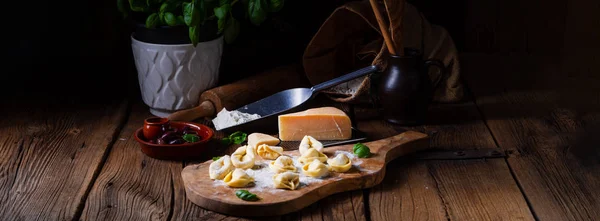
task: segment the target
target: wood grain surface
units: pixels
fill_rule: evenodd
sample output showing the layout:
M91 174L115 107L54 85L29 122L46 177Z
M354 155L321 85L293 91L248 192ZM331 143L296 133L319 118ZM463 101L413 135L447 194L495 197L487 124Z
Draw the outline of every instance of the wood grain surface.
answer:
M371 220L529 220L533 220L533 216L527 207L527 203L514 180L504 159L454 160L441 160L419 161L401 158L388 163L387 170L396 172L387 174L383 182L368 191L368 207ZM417 127L400 127L391 125L376 119L367 121L361 121L358 126L370 136L375 138L395 133L405 130L415 130L430 134L431 148L435 150L455 150L489 148L496 148L492 137L479 115L473 102L466 102L457 104L435 104L429 109L428 124Z
M132 113L112 149L104 166L92 188L87 199L80 220L209 220L227 218L225 216L204 210L192 204L186 199L181 179L180 173L183 167L183 162L158 160L147 156L142 153L139 145L133 137L134 131L142 126L145 118L151 116L146 106L141 103L135 103L132 108ZM219 155L218 145L213 143L214 147L210 154Z
M109 150L118 129L125 120L126 114L126 102L116 102L106 105L82 105L70 103L46 102L39 101L30 103L18 101L14 103L5 102L0 110L3 116L9 116L0 122L0 220L69 220L77 218L89 190L102 165L104 156Z
M365 143L371 150L372 156L360 159L355 159L354 165L358 164L358 167L354 166L348 173L335 173L319 182L311 183L292 191L277 189L257 189L252 187L244 188L232 188L221 185L215 185L215 181L209 178L209 166L212 160L202 163L185 167L182 173L188 199L200 206L207 209L234 216L262 216L266 214L281 215L299 210L323 198L335 193L372 187L381 181L385 174L385 164L395 158L427 149L429 144L426 134L409 131L384 139ZM246 189L260 196L261 200L255 202L242 200L236 197L234 192L239 189ZM353 144L323 148L323 153L330 158L334 157L336 151L343 151L352 152ZM293 151L285 151L284 155L299 156L298 150Z
M534 213L541 220L596 220L600 215L600 195L597 190L600 189L600 152L597 147L600 141L597 137L600 127L600 80L596 78L582 77L571 77L562 72L553 58L528 56L473 56L464 57L466 78L470 84L479 106L494 137L501 148L514 153L507 160Z

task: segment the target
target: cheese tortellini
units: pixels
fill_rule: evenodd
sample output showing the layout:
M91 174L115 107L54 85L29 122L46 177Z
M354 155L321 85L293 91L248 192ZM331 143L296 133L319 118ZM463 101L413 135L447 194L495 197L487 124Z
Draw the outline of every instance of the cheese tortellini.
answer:
M247 145L256 148L262 144L266 144L270 146L275 146L279 144L280 142L279 138L274 137L270 135L261 133L253 133L249 135L248 134L247 141L248 139Z
M275 161L271 161L269 164L270 169L276 173L282 173L287 171L291 172L295 172L298 170L297 169L294 165L292 158L291 158L287 156L279 156Z
M329 173L329 169L327 165L316 159L311 162L312 163L306 164L302 167L302 171L305 175L317 178L326 177Z
M298 161L303 164L306 164L312 162L313 160L317 160L321 162L326 162L327 158L327 156L316 149L314 148L310 148L303 154L298 158Z
M270 146L266 144L261 144L263 145L259 145L257 149L257 153L261 158L270 160L274 160L278 158L283 152L283 148L278 146Z
M280 173L273 176L274 186L274 188L295 190L299 185L299 176L297 173L289 172L283 172L285 173Z
M237 168L246 169L251 168L254 166L255 160L255 149L249 146L240 146L231 156L231 161L233 165Z
M323 148L323 144L311 136L305 135L307 136L304 136L300 143L299 150L300 154L303 155L310 149L315 149L320 152L321 152Z
M351 167L352 166L351 161L345 154L339 154L334 157L335 158L329 159L327 160L328 166L329 164L331 170L333 171L342 173L348 171Z
M234 169L234 166L232 165L230 156L226 155L211 163L209 167L209 175L211 179L216 179L221 180L230 172Z
M247 174L243 169L237 168L231 172L227 174L223 180L228 186L233 187L244 187L250 183L254 181L254 179Z

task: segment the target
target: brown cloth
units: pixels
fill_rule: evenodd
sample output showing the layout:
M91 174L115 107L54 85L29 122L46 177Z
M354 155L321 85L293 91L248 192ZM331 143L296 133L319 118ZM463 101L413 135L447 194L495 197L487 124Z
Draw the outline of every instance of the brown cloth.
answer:
M370 65L378 65L381 70L385 69L388 52L369 1L363 1L351 2L339 7L327 18L306 48L303 57L303 64L308 80L314 85L351 72ZM418 49L423 52L423 59L436 59L442 62L446 66L446 70L441 81L434 92L433 102L453 102L460 101L463 97L463 87L460 81L460 74L457 50L451 37L443 27L429 23L413 5L406 2L403 9L404 13L401 33L391 31L392 35L402 34L404 47ZM378 83L370 76L359 78L324 91L331 99L340 102L350 102L355 103L372 102L371 98L376 92L370 91L371 83ZM440 70L432 67L429 73L432 82L439 80ZM387 15L384 5L380 3L380 10L383 16ZM390 27L399 25L390 24Z

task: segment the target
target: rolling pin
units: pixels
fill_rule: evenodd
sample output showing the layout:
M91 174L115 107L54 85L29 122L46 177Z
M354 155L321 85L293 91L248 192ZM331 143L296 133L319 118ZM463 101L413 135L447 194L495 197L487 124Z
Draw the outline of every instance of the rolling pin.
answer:
M199 118L216 116L216 114L224 108L228 110L233 110L245 105L256 101L273 94L290 88L303 87L310 85L307 80L300 65L296 64L276 68L254 75L232 83L214 88L203 92L200 96L198 106L193 108L177 111L168 116L168 119L175 121L192 121Z

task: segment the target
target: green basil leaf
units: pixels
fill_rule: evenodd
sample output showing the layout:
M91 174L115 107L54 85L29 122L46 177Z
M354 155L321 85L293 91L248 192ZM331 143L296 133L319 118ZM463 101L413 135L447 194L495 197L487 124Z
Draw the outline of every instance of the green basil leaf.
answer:
M231 17L229 20L228 24L224 32L224 40L229 44L233 43L239 34L240 30L240 24L235 18Z
M143 12L146 8L146 2L143 0L129 0L129 4L132 11L139 12Z
M218 34L222 33L226 25L227 19L225 18L221 18L223 19L218 19Z
M170 12L166 12L164 15L164 19L165 23L169 25L170 26L176 26L177 24L177 20L176 16L172 13Z
M233 138L233 142L236 144L240 144L244 142L246 139L245 135L244 137L235 137Z
M366 147L365 145L359 142L360 143L356 143L353 147L353 152L356 153L356 150L361 147Z
M235 132L228 136L235 144L239 144L243 143L246 139L247 138L247 134L243 132L239 131Z
M193 134L185 134L183 137L184 140L188 142L193 143L199 141L200 139L197 135Z
M179 5L179 3L173 2L164 2L160 7L159 12L161 13L170 12L174 12L177 8Z
M191 26L193 27L189 27L189 37L193 46L196 47L198 42L199 42L199 30L198 26Z
M231 5L227 4L226 4L224 5L223 5L214 9L214 13L215 15L218 19L218 32L219 34L222 33L226 25L228 20L228 16L231 10Z
M255 201L259 200L258 196L246 190L237 190L235 193L236 196L241 199L247 201Z
M127 0L117 0L117 5L119 12L121 12L125 18L126 16L127 18L128 12L128 8L127 10L128 5Z
M272 12L277 12L281 10L283 8L284 4L284 0L269 0L269 11Z
M183 4L183 13L185 24L191 27L196 26L200 23L200 16L199 12L196 8L193 3L189 3L185 2ZM191 37L191 33L190 31L190 35Z
M203 23L206 17L206 11L205 0L192 0L193 4L194 2L194 8L195 6L197 13L198 11L198 24Z
M166 23L164 19L164 13L158 13L159 15L159 19L161 23Z
M228 137L226 137L222 139L222 144L227 145L231 145L233 141Z
M370 154L370 149L368 147L364 146L363 146L359 148L355 151L355 154L360 158L365 158L369 157L371 153Z
M219 0L219 6L221 6L227 4L231 4L231 0Z
M231 9L231 5L230 4L227 4L223 5L214 9L214 13L217 18L222 19L227 17Z
M220 156L218 157L213 157L212 160L215 161L219 160L221 157Z
M262 0L249 0L248 8L248 12L250 19L251 23L258 26L259 25L266 20L267 12L267 5L263 4L265 2Z
M160 20L159 15L157 13L153 13L147 17L146 22L146 28L155 28L158 24Z
M168 11L169 5L169 3L165 2L161 5L161 6L159 10L159 14L160 13L168 12L169 10Z

